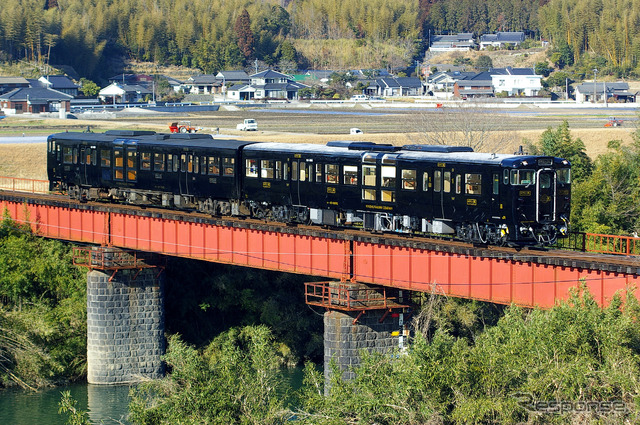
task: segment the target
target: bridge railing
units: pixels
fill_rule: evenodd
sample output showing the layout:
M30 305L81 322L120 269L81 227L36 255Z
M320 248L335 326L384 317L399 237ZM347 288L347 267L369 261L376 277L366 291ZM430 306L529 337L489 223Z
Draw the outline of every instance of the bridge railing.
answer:
M640 255L640 238L630 236L597 234L593 233L579 232L570 232L567 238L559 239L557 247L559 248L584 252L590 252L620 255Z
M35 193L49 193L49 180L42 180L21 178L0 176L0 189L22 192Z

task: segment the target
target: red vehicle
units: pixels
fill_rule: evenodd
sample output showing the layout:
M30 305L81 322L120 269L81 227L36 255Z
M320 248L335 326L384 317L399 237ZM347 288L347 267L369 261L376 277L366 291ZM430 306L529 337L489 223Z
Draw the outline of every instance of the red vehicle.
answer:
M623 120L622 119L618 119L614 117L610 117L608 122L603 126L608 127L615 127L622 126L623 122Z
M181 121L179 122L173 122L169 124L169 128L171 133L195 133L202 128L198 128L191 126L191 121Z

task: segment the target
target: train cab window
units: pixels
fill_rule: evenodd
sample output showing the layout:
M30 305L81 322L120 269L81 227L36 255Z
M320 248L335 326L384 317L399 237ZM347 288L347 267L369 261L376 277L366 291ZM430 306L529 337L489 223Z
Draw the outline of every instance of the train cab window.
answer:
M474 195L482 195L482 175L478 173L466 173L465 176L465 190L467 194Z
M245 163L246 175L248 177L257 178L258 176L258 170L257 166L258 162L257 159L246 159Z
M174 161L173 157L175 157L171 154L167 154L167 171L170 172L175 171L174 168Z
M508 185L509 185L509 170L505 169L503 172L503 184Z
M339 182L339 166L335 164L326 164L325 167L325 179L326 183L333 184L338 184Z
M274 177L274 161L272 160L262 160L260 161L261 165L261 178L266 179L273 179Z
M165 170L165 155L161 153L154 153L154 171L160 172L164 172Z
M200 157L198 156L194 156L193 163L193 173L198 174L199 174L200 170Z
M82 147L80 150L80 164L85 164L85 147Z
M278 180L282 179L282 161L275 161L275 179L279 179Z
M416 170L407 170L403 169L402 172L402 189L409 190L415 190L416 188Z
M73 163L76 164L78 163L78 149L74 147L73 150Z
M194 161L193 156L194 155L190 154L188 156L187 170L189 173L193 173L194 169Z
M208 171L207 171L209 175L219 175L220 173L220 158L218 157L208 157Z
M539 181L541 190L542 189L548 189L552 186L551 175L548 173L540 173L540 179Z
M556 172L558 183L563 184L568 184L571 182L570 175L570 171L569 167L564 169L557 169Z
M344 175L343 181L345 185L357 185L358 183L358 171L357 166L349 166L345 165L343 168L343 177Z
M299 168L300 174L300 178L298 179L302 182L307 181L307 176L308 178L306 166L304 162L302 161L300 161Z
M499 174L493 174L493 184L492 191L493 195L497 195L499 194L500 178Z
M140 165L141 170L151 171L151 153L149 152L141 152L140 157L141 155L141 167Z
M456 194L460 194L462 191L462 176L458 174L458 175L455 176L455 192Z
M97 149L93 148L91 152L91 163L94 167L97 163Z
M362 167L363 181L363 185L366 186L375 186L376 184L376 167L372 165L363 165Z
M434 192L441 192L442 190L442 173L440 170L436 170L435 172L434 170Z
M423 191L427 192L429 189L429 174L428 172L424 172L423 175L423 186L422 184Z
M207 168L207 157L201 157L200 160L200 172L202 175L206 175L208 171Z
M90 165L91 163L91 159L93 151L93 149L89 148L87 148L85 152L85 156L84 156L86 165Z
M102 149L104 150L100 150L101 166L104 167L110 167L111 165L111 154L110 150L106 150Z
M291 166L291 180L293 181L297 181L298 177L298 162L296 161L292 161Z
M308 164L307 171L307 176L306 176L309 182L313 182L314 173L313 170L313 164Z
M61 159L61 149L60 145L56 145L56 158L59 163Z
M322 174L322 164L315 164L315 170L316 182L322 183L321 182L323 181Z
M63 163L66 164L72 164L73 162L73 148L69 147L63 147Z
M526 170L512 170L510 176L510 180L512 185L526 185L535 184L535 170Z
M137 158L138 154L136 150L132 149L127 149L127 181L136 181L137 177Z
M223 174L225 176L234 176L235 174L235 158L223 158L222 160Z
M124 180L124 157L122 148L114 148L114 180Z
M444 171L443 176L443 190L446 194L451 192L451 172Z
M283 178L284 180L288 180L289 178L289 167L287 163L283 163Z

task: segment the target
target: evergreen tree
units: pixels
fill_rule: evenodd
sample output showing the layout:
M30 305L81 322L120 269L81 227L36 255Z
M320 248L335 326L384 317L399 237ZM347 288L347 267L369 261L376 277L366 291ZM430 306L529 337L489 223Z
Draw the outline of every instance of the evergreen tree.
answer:
M235 30L237 38L238 47L246 60L249 60L253 58L255 50L255 42L253 33L251 29L251 23L249 14L247 10L244 8L235 23Z

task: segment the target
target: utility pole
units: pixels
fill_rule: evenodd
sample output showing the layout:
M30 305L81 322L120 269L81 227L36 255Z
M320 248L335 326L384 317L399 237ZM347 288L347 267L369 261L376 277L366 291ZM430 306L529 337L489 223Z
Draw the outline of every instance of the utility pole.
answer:
M596 88L597 72L598 72L597 68L595 68L593 69L594 75L594 82L593 99L593 103L596 103L597 99L596 98Z

